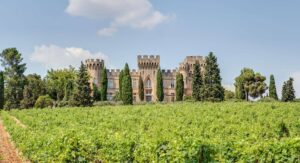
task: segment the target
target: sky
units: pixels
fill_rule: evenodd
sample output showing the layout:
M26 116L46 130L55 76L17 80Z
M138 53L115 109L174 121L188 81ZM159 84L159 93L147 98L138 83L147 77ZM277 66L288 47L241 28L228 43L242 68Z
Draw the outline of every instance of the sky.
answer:
M300 0L294 0L285 1L279 0L253 0L249 1L233 0L222 1L218 0L91 0L55 0L51 1L41 0L0 0L0 51L15 46L22 54L27 67L26 74L35 73L45 76L49 68L63 68L71 65L78 67L81 61L90 58L100 58L104 59L108 68L122 68L127 61L132 69L137 69L137 55L161 55L161 68L166 69L174 69L189 55L198 55L205 56L212 51L218 58L224 87L233 88L234 78L239 75L242 68L249 67L269 78L271 74L275 75L279 95L283 82L293 76L297 96L300 97L300 9Z

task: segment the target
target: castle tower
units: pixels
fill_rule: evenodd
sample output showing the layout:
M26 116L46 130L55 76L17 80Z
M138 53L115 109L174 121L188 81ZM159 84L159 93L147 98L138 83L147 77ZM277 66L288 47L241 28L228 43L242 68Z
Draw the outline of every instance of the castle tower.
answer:
M157 99L156 94L156 80L157 70L159 69L160 65L160 58L159 56L149 55L151 56L145 55L143 56L139 55L137 59L139 71L141 77L144 82L145 100L149 102L158 100Z
M104 64L104 60L98 59L87 59L85 62L85 63L87 67L88 72L90 76L90 83L92 88L93 84L96 84L98 88L100 86L100 82L101 76L100 76L102 68L103 68Z

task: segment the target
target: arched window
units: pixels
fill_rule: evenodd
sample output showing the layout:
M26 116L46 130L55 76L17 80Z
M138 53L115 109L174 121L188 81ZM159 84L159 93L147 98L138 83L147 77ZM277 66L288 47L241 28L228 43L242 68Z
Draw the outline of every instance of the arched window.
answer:
M146 82L146 88L151 88L151 80L148 78Z

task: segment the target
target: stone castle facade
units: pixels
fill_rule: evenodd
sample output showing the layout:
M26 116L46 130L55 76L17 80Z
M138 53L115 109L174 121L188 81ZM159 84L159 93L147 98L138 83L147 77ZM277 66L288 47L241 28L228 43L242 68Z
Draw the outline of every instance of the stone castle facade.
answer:
M157 72L160 66L160 56L146 55L143 56L139 55L137 59L138 70L133 69L131 72L133 95L134 102L140 102L138 91L139 78L141 77L144 82L144 100L148 102L157 101L156 92L156 78ZM194 65L198 62L200 63L202 72L204 70L205 62L205 58L201 56L187 56L184 61L180 63L178 68L171 70L162 70L164 90L164 100L170 102L175 100L175 94L176 74L181 73L184 78L184 96L192 96L192 80ZM100 59L89 59L85 61L88 71L91 77L90 82L91 84L94 83L99 87L101 78L101 70L104 64L104 61ZM107 70L108 84L108 88L107 99L112 100L116 93L119 89L119 78L120 70L119 69L115 70Z

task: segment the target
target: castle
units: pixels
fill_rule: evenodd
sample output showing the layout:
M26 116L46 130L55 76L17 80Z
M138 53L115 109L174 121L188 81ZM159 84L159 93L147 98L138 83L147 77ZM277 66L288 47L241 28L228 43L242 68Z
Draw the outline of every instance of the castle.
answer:
M144 100L148 102L157 101L156 92L156 78L157 72L160 66L160 56L148 55L143 56L139 55L137 58L138 70L133 69L131 72L132 83L133 93L133 98L134 102L140 102L138 91L138 86L140 76L144 82ZM164 100L170 102L175 100L175 94L176 74L181 73L184 78L184 96L192 96L192 79L194 66L196 62L200 63L201 69L203 72L205 64L205 58L201 56L187 56L182 63L180 63L178 68L171 70L162 70L164 90ZM95 83L99 88L101 76L101 70L104 64L104 61L100 59L87 59L85 63L91 76L90 81L91 84ZM120 70L119 69L115 70L107 70L108 83L107 100L111 101L119 89L119 78Z

